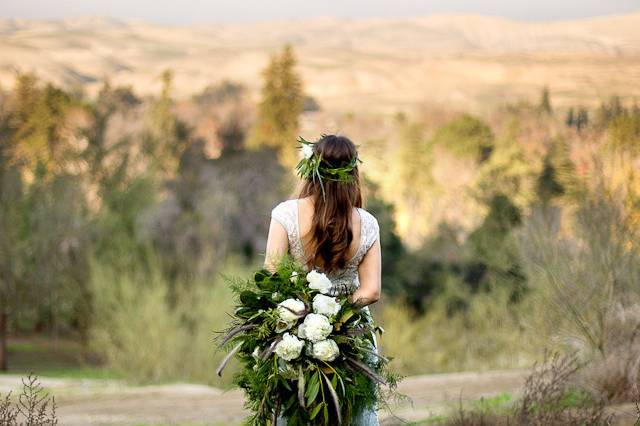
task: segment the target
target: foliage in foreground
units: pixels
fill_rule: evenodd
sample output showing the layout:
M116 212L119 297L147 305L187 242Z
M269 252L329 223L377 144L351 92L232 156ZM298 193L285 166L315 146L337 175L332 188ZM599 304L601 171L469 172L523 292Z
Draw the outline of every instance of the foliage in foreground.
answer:
M31 374L22 379L23 387L21 392L18 396L17 401L12 401L10 392L2 399L0 399L0 426L54 426L58 424L56 413L56 405L55 398L48 395L43 392L43 388L35 376Z
M331 284L325 275L315 271L305 274L301 266L286 258L273 274L266 270L257 271L251 281L234 285L239 302L234 312L232 326L220 344L233 347L218 369L220 375L227 360L237 353L243 368L236 378L237 385L245 390L247 398L246 406L253 412L246 422L251 425L276 424L279 413L287 419L287 424L300 425L351 424L368 409L375 409L377 404L386 404L387 390L391 396L396 395L397 377L388 370L389 359L379 354L376 348L374 332L382 330L374 325L367 307L351 304L345 296L328 296Z
M534 366L523 387L522 395L511 408L502 412L488 412L481 410L466 410L461 406L453 418L444 423L448 426L479 426L502 425L555 426L605 426L613 423L613 415L607 413L605 409L605 400L587 391L578 385L576 373L583 367L575 355L563 355L555 354L550 356L545 356L545 361Z

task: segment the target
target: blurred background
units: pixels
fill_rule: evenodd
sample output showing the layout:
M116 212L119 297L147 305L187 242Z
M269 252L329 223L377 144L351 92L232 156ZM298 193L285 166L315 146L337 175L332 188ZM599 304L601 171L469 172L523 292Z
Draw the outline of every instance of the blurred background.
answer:
M284 1L207 2L81 1L54 2L5 0L0 7L0 371L0 393L19 387L21 377L33 371L57 397L61 424L237 424L244 414L240 393L228 389L232 374L217 379L214 369L225 354L215 349L215 332L225 328L233 302L226 278L247 277L262 263L271 208L293 192L297 135L310 139L334 132L349 136L360 148L367 199L366 206L380 221L383 256L383 296L373 314L386 331L380 345L406 379L403 389L416 405L398 404L399 414L414 422L447 422L449 403L468 399L475 409L498 411L517 405L524 376L551 351L576 361L576 371L560 399L571 409L593 400L624 419L638 394L640 359L640 34L640 4L635 1L439 2L328 1L318 5ZM385 414L388 425L399 420Z

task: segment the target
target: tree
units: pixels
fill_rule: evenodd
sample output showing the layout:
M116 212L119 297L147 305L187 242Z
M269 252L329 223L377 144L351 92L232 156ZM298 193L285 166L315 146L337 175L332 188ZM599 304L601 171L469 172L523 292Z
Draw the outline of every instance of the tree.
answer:
M573 127L575 123L575 119L574 108L572 107L570 107L567 113L567 116L565 122L568 127Z
M262 89L262 98L258 110L258 116L250 138L249 145L254 147L265 146L278 148L279 160L285 165L293 167L297 157L295 149L299 124L299 117L303 110L304 104L304 98L301 79L295 70L296 60L292 47L287 44L279 55L274 55L267 67L263 72L264 82Z
M60 161L65 149L63 142L60 136L60 130L64 122L64 118L72 99L67 93L49 83L43 88L38 86L36 77L31 74L22 74L17 77L14 93L14 107L9 121L12 128L12 142L17 160L24 163L25 169L29 172L45 176L51 173L60 166Z
M563 195L565 191L563 186L559 183L556 171L551 161L548 152L544 159L542 172L538 178L536 188L538 197L543 205L548 205L553 198Z
M580 131L585 128L589 123L589 119L588 112L584 107L580 107L578 110L577 117L575 121L575 125L577 130Z
M23 243L21 237L21 206L23 201L22 182L19 170L12 162L6 145L0 145L0 370L6 371L8 367L7 358L7 339L9 320L13 313L17 312L19 308L18 283L21 265Z
M525 289L526 280L522 272L516 244L511 232L522 223L522 214L519 208L504 194L496 194L488 203L489 211L482 224L469 235L467 242L467 264L465 268L465 282L474 289L478 289L483 285L506 285L510 290L510 297L512 302L518 301Z
M550 114L552 113L552 108L550 100L550 93L548 87L544 87L542 91L541 96L540 102L538 108L539 111L543 113Z
M174 114L172 109L173 105L172 92L173 73L169 70L165 70L161 75L162 85L161 96L153 106L151 112L151 116L150 131L145 136L145 150L150 155L155 166L163 173L169 175L173 175L177 169L180 157L188 145L189 137L188 130L185 124L179 120Z
M553 199L565 195L575 195L579 189L579 185L575 173L575 167L570 158L569 148L565 141L561 140L554 140L550 146L545 156L543 163L543 168L536 182L536 192L540 201L543 206L547 206Z
M480 119L468 114L464 114L446 124L437 130L433 139L433 144L441 146L460 158L471 158L475 160L479 163L486 161L491 155L493 148L494 136L489 126Z

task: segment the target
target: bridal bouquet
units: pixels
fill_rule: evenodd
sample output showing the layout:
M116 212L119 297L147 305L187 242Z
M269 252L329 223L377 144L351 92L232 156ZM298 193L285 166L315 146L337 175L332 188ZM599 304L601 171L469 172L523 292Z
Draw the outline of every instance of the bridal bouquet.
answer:
M350 424L353 417L363 410L384 402L385 396L394 392L397 378L386 370L389 359L377 354L373 333L383 331L374 325L367 309L362 309L352 304L343 296L334 297L327 295L332 284L325 275L314 270L305 274L299 266L291 261L283 261L274 274L262 269L248 282L234 284L234 291L240 299L233 316L233 323L219 345L232 347L218 369L218 376L231 357L237 355L242 367L234 382L245 391L247 399L246 406L253 412L246 422L251 425L274 425L279 414L287 419L288 425L311 425ZM387 385L384 392L380 385Z

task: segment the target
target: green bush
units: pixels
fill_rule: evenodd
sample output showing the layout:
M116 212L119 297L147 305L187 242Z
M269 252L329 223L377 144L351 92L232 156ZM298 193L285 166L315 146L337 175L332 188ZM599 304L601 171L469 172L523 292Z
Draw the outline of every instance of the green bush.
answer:
M451 280L447 284L443 294L434 299L425 314L417 316L402 303L384 301L376 316L377 321L387 330L381 339L382 352L386 355L394 357L394 366L401 374L417 374L524 367L531 365L540 351L541 344L530 330L537 327L534 307L527 304L514 305L509 303L510 295L507 289L496 288L493 292L471 295L464 284ZM450 315L452 305L464 303L465 308Z
M110 267L93 262L91 285L94 296L93 309L94 319L90 335L90 345L95 352L102 355L107 366L118 374L136 383L152 383L174 381L186 381L220 385L226 385L215 378L215 368L225 353L215 351L215 332L223 330L227 322L227 313L232 305L232 295L222 276L193 283L177 283L173 292L169 282L160 275L159 268L155 268L149 273L134 271L124 274L115 273ZM228 261L225 270L236 275L240 274L239 265Z
M489 158L492 152L494 143L494 136L489 126L479 119L469 114L465 114L448 123L437 130L432 141L434 145L438 145L448 150L453 154L461 158L470 158L479 162L483 162Z

